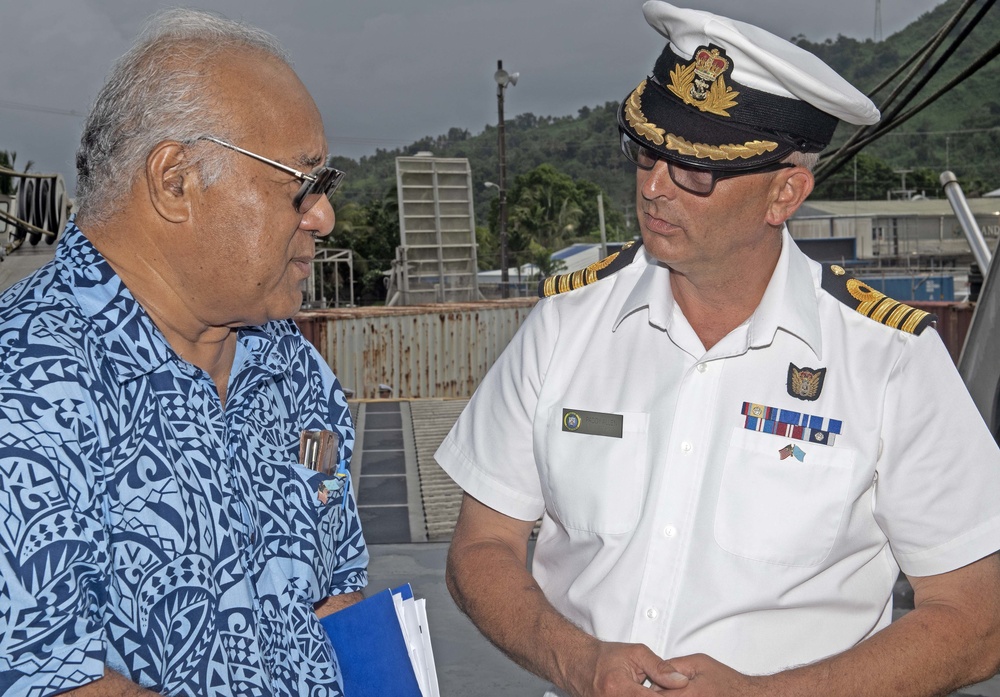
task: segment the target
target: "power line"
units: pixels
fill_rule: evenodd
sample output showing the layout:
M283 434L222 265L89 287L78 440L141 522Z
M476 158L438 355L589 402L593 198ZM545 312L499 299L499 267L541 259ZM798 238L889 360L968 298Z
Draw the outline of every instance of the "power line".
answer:
M87 114L76 110L59 108L7 100L0 100L0 108L30 112L54 114L81 118L85 118ZM363 145L409 145L412 141L404 139L395 139L367 137L333 136L328 139L336 143Z
M950 135L963 134L980 133L996 131L1000 131L1000 126L971 129L928 131L901 131L886 133L885 136L900 137L904 137L930 135Z
M70 110L43 106L5 100L0 100L0 108L4 108L23 111L36 112L85 118L87 114L74 110Z

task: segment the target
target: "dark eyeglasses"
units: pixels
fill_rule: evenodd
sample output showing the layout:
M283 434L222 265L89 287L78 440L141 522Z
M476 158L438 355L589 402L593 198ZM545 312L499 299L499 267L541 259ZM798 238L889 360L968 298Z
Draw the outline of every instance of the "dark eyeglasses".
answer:
M332 202L332 196L343 181L345 173L331 166L332 158L327 158L325 165L319 166L307 174L288 166L257 154L220 139L210 136L202 136L198 140L206 140L235 151L272 166L291 175L303 183L293 199L294 207L298 213L304 214L317 204L322 195Z
M688 193L704 197L711 195L718 180L752 174L771 172L796 166L791 162L779 162L748 170L730 171L697 168L679 164L644 146L622 131L621 136L621 149L628 160L642 170L652 170L658 160L662 160L666 162L669 175L674 184Z

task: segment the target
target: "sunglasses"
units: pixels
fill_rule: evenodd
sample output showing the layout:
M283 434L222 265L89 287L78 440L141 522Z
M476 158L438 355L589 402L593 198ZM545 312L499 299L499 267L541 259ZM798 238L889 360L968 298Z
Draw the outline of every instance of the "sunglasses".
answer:
M299 180L302 184L295 196L293 202L295 208L298 213L304 214L316 205L323 196L332 202L332 197L342 182L345 176L344 172L335 168L331 165L332 157L327 158L325 165L319 166L307 174L275 161L239 147L226 141L210 136L202 136L198 140L206 140L250 157L287 173Z
M688 193L704 197L711 195L717 181L728 178L777 171L781 169L795 167L793 163L779 162L748 170L728 171L691 167L677 163L646 147L632 138L627 132L621 130L621 149L626 158L640 169L652 170L658 160L662 160L666 162L669 175L674 184Z

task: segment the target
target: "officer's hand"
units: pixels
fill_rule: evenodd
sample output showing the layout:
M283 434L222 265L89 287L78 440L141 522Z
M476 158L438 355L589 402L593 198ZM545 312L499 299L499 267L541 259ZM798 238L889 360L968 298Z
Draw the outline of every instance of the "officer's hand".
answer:
M580 656L574 667L575 671L570 677L569 692L580 697L649 697L651 693L686 687L689 678L675 670L669 662L663 660L642 644L595 642L589 656ZM647 679L653 687L642 686Z
M745 675L704 654L698 654L668 659L669 663L679 672L687 676L686 686L675 697L752 697L774 693L766 687L767 676L755 677Z

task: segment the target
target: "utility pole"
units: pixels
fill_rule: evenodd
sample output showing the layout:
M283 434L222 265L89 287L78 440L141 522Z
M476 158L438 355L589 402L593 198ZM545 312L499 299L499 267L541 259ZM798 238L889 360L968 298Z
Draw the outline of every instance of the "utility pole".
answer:
M509 291L507 221L506 198L506 161L504 107L504 93L508 84L516 85L518 73L509 73L503 69L502 60L498 60L496 72L494 78L497 84L498 116L498 148L500 175L498 188L500 261L501 271L501 298L509 298Z

